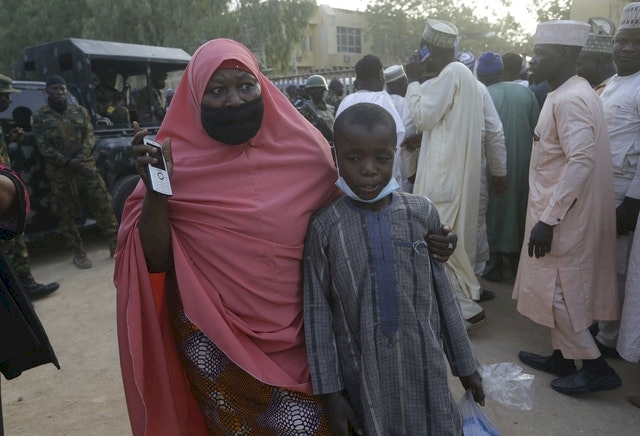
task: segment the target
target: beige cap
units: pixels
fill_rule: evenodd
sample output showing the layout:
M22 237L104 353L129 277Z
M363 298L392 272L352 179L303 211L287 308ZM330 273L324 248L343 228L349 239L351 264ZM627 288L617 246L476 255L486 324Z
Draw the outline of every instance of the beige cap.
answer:
M614 41L615 40L614 36L608 35L590 33L586 43L582 50L584 52L600 53L611 54L612 52Z
M389 67L384 70L384 79L386 83L392 82L400 79L407 76L406 75L402 65L394 65Z
M12 79L7 76L0 74L0 93L20 93L21 91L16 89L12 87L13 81Z
M545 44L549 44L584 47L588 38L591 26L585 22L573 20L555 20L545 22L538 24L534 38L534 45Z
M635 2L629 4L624 7L622 14L620 23L619 30L628 29L640 29L640 2Z
M458 35L457 27L452 23L447 21L435 19L427 19L425 29L422 35L422 38L429 43L435 46L445 48L452 48L455 46L455 42Z

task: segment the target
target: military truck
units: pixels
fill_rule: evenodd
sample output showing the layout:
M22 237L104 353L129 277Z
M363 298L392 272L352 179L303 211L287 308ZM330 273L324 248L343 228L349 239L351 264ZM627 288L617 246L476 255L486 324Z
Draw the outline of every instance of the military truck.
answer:
M131 123L139 120L139 114L153 109L144 105L153 100L151 84L155 77L166 75L165 91L176 86L191 56L182 49L103 41L71 38L23 48L14 69L14 87L23 91L12 95L14 102L8 109L0 114L0 122L5 133L15 126L21 126L26 133L24 142L9 144L9 150L13 165L25 180L30 190L33 211L27 226L27 237L31 238L57 230L57 220L49 213L48 185L42 169L42 159L35 146L35 141L31 132L31 115L46 103L45 86L44 82L49 75L58 74L67 81L70 101L82 105L88 110L94 124L95 154L98 168L114 200L114 210L119 220L126 199L138 182L130 147L133 130ZM115 122L108 116L118 111L128 113L127 123ZM160 120L140 123L153 135L158 131ZM79 217L78 225L82 226L92 224L91 216Z

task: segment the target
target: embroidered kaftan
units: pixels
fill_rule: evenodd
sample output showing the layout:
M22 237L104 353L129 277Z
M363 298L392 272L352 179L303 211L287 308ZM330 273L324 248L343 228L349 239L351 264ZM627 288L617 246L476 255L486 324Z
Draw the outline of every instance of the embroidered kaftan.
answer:
M304 271L305 309L305 328L314 394L330 393L345 389L368 435L461 435L460 415L448 387L445 351L454 375L470 375L476 367L471 348L453 292L442 265L431 260L424 238L428 232L439 232L440 222L435 205L424 197L395 191L390 206L378 212L358 208L349 198L343 197L320 211L312 218L305 245Z

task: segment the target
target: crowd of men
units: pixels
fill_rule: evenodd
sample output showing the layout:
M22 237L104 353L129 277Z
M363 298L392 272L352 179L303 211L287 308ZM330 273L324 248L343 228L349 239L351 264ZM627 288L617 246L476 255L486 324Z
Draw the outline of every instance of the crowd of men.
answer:
M480 286L479 276L494 282L515 276L514 293L519 313L550 329L552 351L548 356L521 351L518 358L528 366L556 375L550 387L563 394L577 396L621 387L622 381L604 357L640 362L640 238L635 231L640 208L640 2L625 6L617 33L609 34L592 23L566 20L540 23L535 33L533 55L527 67L520 54L487 52L479 56L457 50L458 31L454 23L429 18L416 51L404 65L384 66L376 55L365 55L355 66L357 91L344 97L344 85L336 78L328 83L322 75L309 76L303 91L294 86L285 89L291 102L331 143L335 118L347 108L363 101L386 108L395 121L397 142L394 176L403 190L427 196L436 205L442 222L451 225L458 236L458 247L445 265L467 329L480 327L487 317L480 303L496 296ZM85 108L67 104L66 83L59 75L47 79L48 105L33 115L33 129L51 186L52 206L60 222L61 233L74 253L73 263L80 268L91 268L72 215L81 196L107 237L113 257L117 227L108 192L97 171L92 153L92 123ZM35 299L57 290L58 283L39 285L30 273L26 248L20 239L5 248L27 292ZM113 78L107 74L101 80L102 113L117 124L130 124L129 113L122 108L121 97L112 95ZM160 90L166 85L166 74L161 74L139 96L150 110L143 119L159 123L167 109ZM0 75L0 103L8 105L13 90L10 78ZM23 133L18 129L6 133L8 141L19 141ZM4 134L0 132L0 151L8 164ZM640 408L640 397L630 399Z
M417 51L405 64L384 67L375 55L366 55L355 64L357 91L343 98L340 80L333 79L329 86L323 76L310 76L306 87L307 99L293 88L286 91L295 107L329 139L334 117L355 103L368 102L382 106L393 115L397 130L396 177L403 190L428 196L437 206L442 221L451 225L459 237L458 246L446 265L468 330L482 324L486 314L479 303L494 298L494 294L481 288L478 277L501 282L507 275L515 278L513 297L521 314L550 329L552 353L544 356L522 351L518 356L525 365L556 375L550 387L563 394L577 396L620 387L623 382L603 357L640 362L640 258L640 237L635 237L640 201L640 2L625 6L618 30L608 32L595 23L566 20L540 23L536 31L533 55L527 66L520 54L487 52L479 56L457 50L457 29L454 23L429 18ZM640 396L629 399L640 408ZM574 361L583 362L579 370Z

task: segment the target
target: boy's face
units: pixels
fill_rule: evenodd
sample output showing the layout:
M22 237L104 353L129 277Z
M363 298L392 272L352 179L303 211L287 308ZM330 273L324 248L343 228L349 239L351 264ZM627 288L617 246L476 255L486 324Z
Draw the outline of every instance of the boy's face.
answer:
M345 126L335 137L334 140L339 170L341 175L354 193L364 200L374 199L388 183L392 175L396 143L396 131L390 131L387 126L377 125L371 130L361 125Z

